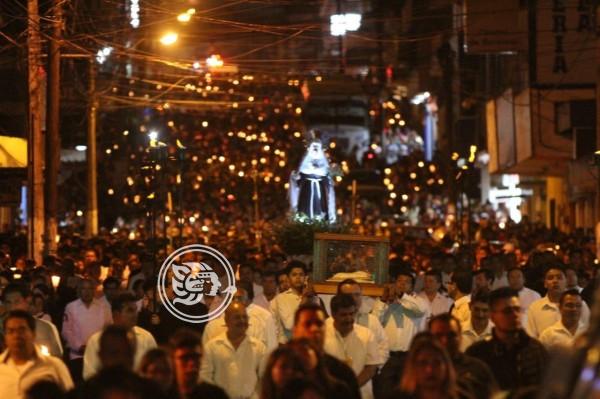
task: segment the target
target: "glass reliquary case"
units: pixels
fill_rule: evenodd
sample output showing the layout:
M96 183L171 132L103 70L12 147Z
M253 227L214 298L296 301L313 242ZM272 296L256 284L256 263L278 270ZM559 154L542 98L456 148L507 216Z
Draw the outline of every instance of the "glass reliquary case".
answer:
M364 296L380 296L383 291L383 284L387 282L388 272L389 239L385 237L375 237L356 235L324 233L316 233L314 238L313 265L312 278L315 290L319 294L335 294L338 282L350 278L360 282Z

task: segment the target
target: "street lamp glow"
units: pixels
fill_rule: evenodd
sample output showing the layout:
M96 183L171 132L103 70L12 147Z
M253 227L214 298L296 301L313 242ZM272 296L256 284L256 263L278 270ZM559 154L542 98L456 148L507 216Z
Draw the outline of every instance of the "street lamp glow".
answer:
M191 19L191 15L187 13L182 13L177 16L177 20L180 22L185 23L189 22Z
M108 46L101 49L99 49L96 55L96 60L99 64L103 64L111 53L112 53L113 49L112 47Z
M149 132L148 136L151 141L156 141L158 138L158 132L153 130Z
M166 32L160 39L160 41L163 45L168 46L174 44L178 39L178 34L173 32Z
M76 145L75 148L76 151L83 152L87 150L87 146L85 145Z
M206 59L206 65L210 68L215 68L222 67L224 64L223 60L221 59L220 55L212 55Z
M348 13L346 14L335 14L330 16L330 27L331 35L336 36L341 36L345 35L347 31L357 31L361 25L362 15L355 13Z

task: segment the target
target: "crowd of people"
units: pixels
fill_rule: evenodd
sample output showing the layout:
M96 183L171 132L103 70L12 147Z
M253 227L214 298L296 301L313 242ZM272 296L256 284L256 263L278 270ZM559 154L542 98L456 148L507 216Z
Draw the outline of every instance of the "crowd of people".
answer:
M169 313L156 291L156 262L164 253L149 254L142 243L109 235L89 241L63 235L57 257L45 257L42 266L20 255L8 239L0 248L0 272L2 352L0 356L0 398L262 398L490 398L506 391L519 398L534 394L541 386L552 354L574 347L588 332L597 268L593 240L580 232L567 235L526 222L501 228L483 218L476 231L477 245L459 247L451 241L392 235L389 265L389 280L375 296L362 295L365 285L349 278L338 283L335 294L316 293L309 278L311 266L274 249L271 253L225 246L221 248L237 267L237 293L223 315L205 324L188 324ZM198 311L205 314L217 308L223 297L205 295Z

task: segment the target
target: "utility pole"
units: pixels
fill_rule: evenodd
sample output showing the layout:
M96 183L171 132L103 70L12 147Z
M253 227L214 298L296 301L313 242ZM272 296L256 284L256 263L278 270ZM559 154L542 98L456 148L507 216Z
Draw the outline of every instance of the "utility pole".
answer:
M27 37L28 51L28 131L28 215L28 256L36 261L39 266L42 261L44 222L44 182L43 178L44 156L44 145L42 133L42 116L41 112L42 100L41 82L42 68L40 58L41 53L40 22L38 0L27 0L28 24Z
M47 108L46 151L46 177L45 181L46 189L46 210L45 249L48 255L55 255L57 248L58 222L57 218L58 200L58 176L60 164L60 66L62 31L63 23L62 0L53 0L52 23L52 36L49 42L48 63Z
M85 236L89 238L98 234L98 215L97 192L97 162L96 139L96 126L97 122L96 118L97 114L98 102L96 94L96 74L93 56L89 60L89 95L88 118L87 143L87 198L86 223Z

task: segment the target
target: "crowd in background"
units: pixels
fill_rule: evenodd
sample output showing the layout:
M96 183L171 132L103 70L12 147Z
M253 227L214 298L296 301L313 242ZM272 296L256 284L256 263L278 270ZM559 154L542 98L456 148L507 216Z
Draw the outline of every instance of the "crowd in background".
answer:
M597 265L594 240L581 232L566 235L526 221L502 227L483 216L473 230L474 242L462 245L447 238L439 239L407 233L390 235L389 281L377 296L362 295L365 285L349 278L338 283L335 295L317 295L309 279L312 263L291 258L275 245L267 249L254 246L253 237L214 244L236 267L237 293L223 315L205 324L189 324L170 314L156 293L156 272L167 248L153 248L154 244L107 233L89 241L64 233L56 256L44 258L42 266L25 257L17 239L5 236L0 247L0 272L2 353L0 357L0 397L31 398L115 398L119 397L144 398L388 398L487 398L504 391L523 398L533 394L541 386L551 354L574 346L588 331L593 303ZM206 314L220 305L223 295L206 296L196 310Z

